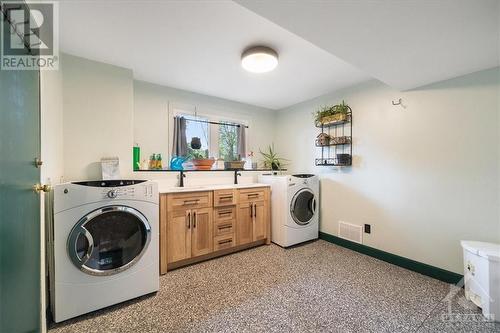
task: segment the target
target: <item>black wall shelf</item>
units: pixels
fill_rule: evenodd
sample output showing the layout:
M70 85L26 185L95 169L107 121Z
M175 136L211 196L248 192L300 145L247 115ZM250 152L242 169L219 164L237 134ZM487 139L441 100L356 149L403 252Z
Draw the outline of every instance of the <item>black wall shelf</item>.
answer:
M286 171L286 169L275 170L269 169L224 169L204 170L186 169L182 170L160 169L156 169L152 170L134 170L134 172L168 172L179 173L179 187L184 187L184 178L186 177L186 173L199 172L230 172L234 173L234 184L238 184L238 176L241 176L241 172L270 172L275 173L283 171Z
M321 148L321 158L315 158L315 166L326 166L343 167L352 165L352 109L348 107L349 110L345 120L336 121L327 123L315 123L316 127L321 129L321 133L327 134L329 142L320 142L317 138L316 143L316 147Z
M268 172L266 171L273 172L286 171L286 169L275 170L269 169L215 169L206 170L186 169L181 170L165 169L147 169L145 170L134 170L134 172L178 172L176 173L183 172L183 173L190 172L235 172L235 171L239 172L243 171L244 172Z

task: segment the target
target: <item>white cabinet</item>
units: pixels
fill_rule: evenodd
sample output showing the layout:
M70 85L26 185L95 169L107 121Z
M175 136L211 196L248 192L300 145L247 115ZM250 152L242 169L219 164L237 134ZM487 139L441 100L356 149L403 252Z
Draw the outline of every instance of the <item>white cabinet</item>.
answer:
M490 243L471 241L462 241L461 244L463 248L464 256L464 268L465 294L466 298L482 308L483 315L489 319L500 321L500 245Z

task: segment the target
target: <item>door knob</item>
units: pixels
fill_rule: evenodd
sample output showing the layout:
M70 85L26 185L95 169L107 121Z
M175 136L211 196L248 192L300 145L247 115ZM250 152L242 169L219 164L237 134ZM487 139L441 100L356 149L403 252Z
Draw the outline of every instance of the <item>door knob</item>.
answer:
M43 184L43 185L38 183L33 186L34 191L37 193L46 192L50 192L51 190L51 186L47 184Z

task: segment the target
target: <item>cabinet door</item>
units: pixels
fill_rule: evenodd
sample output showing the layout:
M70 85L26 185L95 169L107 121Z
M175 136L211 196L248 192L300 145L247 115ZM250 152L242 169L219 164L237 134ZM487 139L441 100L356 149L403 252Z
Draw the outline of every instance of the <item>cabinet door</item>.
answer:
M191 210L176 210L168 213L167 240L167 244L168 248L167 251L168 263L174 262L180 260L191 258Z
M160 274L165 274L167 271L167 253L168 251L167 246L168 242L167 237L168 224L167 203L167 194L160 194L160 215L159 213L160 221Z
M236 231L237 235L236 236L237 244L240 245L249 243L253 241L253 204L248 202L247 203L243 203L239 205L238 210L236 227Z
M262 201L258 202L252 203L253 207L253 241L264 239L267 237L267 208L265 202Z
M192 255L193 257L202 255L210 253L213 251L213 237L212 208L205 208L203 209L198 209L192 210L192 217L191 215L192 223L191 222L192 230Z

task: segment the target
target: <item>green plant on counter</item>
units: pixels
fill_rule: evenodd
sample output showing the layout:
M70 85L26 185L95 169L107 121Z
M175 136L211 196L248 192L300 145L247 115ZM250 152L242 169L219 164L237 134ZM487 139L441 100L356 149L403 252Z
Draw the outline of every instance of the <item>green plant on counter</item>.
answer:
M197 149L193 149L190 147L188 147L187 157L189 160L194 159L207 159L208 157L208 150Z
M285 165L285 161L290 161L286 159L279 157L276 152L274 146L274 144L273 144L269 146L268 147L267 151L263 152L263 151L259 149L260 154L263 156L264 167L266 168L270 168L273 170L281 170Z
M339 104L331 106L323 106L313 113L316 123L326 123L336 121L340 121L345 120L350 109L349 104L348 106L343 99L342 102Z

